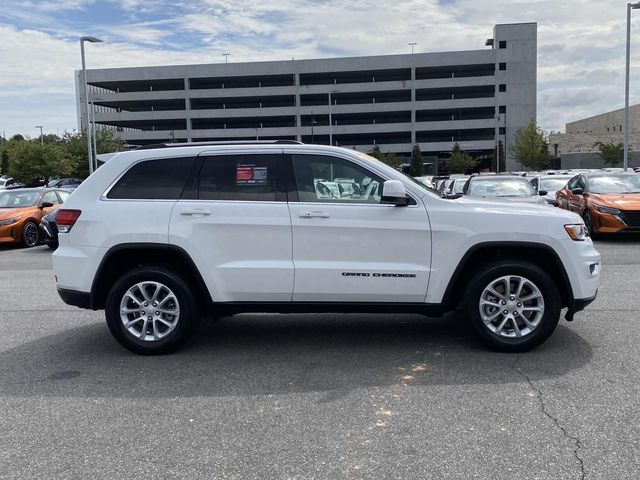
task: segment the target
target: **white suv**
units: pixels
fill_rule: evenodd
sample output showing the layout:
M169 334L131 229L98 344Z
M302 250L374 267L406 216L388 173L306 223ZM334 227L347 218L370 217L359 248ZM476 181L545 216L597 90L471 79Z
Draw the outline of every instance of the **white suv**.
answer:
M461 307L481 342L501 351L523 351L541 344L555 329L564 306L569 320L596 297L601 259L587 235L581 218L573 213L541 206L493 202L468 198L445 200L427 187L367 155L352 150L287 141L164 145L118 153L79 186L57 215L60 245L52 257L59 294L66 303L95 310L105 309L108 326L118 342L130 350L147 355L173 351L193 334L203 311L223 315L245 312L417 312L433 316ZM349 178L349 187L340 191L326 187Z

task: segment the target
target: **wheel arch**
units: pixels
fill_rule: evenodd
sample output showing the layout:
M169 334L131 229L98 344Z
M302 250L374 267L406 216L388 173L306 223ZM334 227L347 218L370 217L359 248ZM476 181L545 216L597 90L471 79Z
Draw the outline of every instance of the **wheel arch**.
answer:
M470 247L465 253L455 269L444 294L442 302L446 309L455 309L461 302L464 295L466 283L484 266L496 261L513 258L530 262L546 271L558 285L562 307L569 306L573 300L571 284L568 275L560 258L553 248L547 245L533 242L522 242L499 241L495 242L484 242Z
M194 286L195 293L198 299L207 307L212 304L212 299L209 291L200 272L187 252L183 249L174 245L150 243L128 243L111 247L104 256L96 272L92 285L90 295L90 309L97 310L104 308L109 290L119 276L132 269L145 266L162 266L176 272L189 284Z

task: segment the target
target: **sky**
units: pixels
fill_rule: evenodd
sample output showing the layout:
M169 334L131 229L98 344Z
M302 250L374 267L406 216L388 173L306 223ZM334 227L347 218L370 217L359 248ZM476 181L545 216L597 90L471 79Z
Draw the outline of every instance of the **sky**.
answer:
M80 68L79 36L98 36L105 43L86 45L87 68L99 68L224 62L223 53L230 53L229 62L236 62L410 53L409 42L417 42L416 52L483 49L495 23L538 22L538 125L548 131L564 131L566 122L624 107L624 86L626 2L618 0L403 0L60 0L0 0L0 134L9 137L16 133L36 137L40 132L34 125L43 125L44 133L59 133L77 128L74 79L73 71ZM640 13L632 11L631 74L631 104L640 103Z

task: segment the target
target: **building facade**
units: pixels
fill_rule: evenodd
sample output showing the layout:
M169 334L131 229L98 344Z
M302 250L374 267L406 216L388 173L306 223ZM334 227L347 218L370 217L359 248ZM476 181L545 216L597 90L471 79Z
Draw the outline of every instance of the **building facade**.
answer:
M119 137L133 145L172 141L187 142L215 140L288 139L311 143L339 145L370 152L377 144L382 151L409 156L413 146L418 143L426 160L446 159L455 143L485 164L490 164L498 137L506 146L508 169L516 168L508 154L516 132L536 116L537 24L497 24L484 49L464 51L304 60L101 69L87 71L88 93L95 123L103 128L113 128ZM84 83L80 72L76 72L79 126L86 113Z

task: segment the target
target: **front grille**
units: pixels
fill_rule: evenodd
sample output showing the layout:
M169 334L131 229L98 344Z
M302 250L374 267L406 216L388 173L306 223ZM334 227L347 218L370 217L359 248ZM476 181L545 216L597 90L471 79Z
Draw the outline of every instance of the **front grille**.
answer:
M628 227L633 228L640 228L640 210L635 211L621 211L620 218L626 223Z

